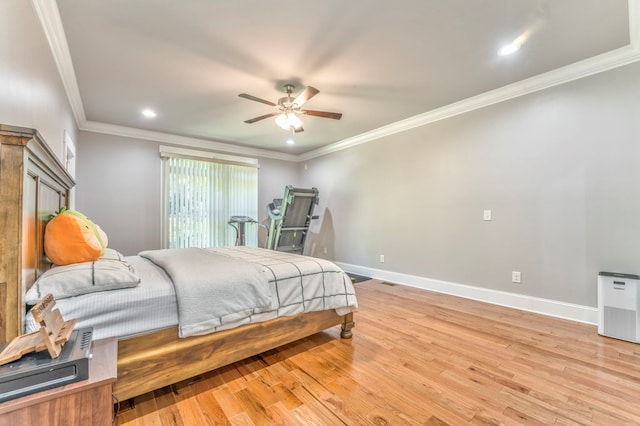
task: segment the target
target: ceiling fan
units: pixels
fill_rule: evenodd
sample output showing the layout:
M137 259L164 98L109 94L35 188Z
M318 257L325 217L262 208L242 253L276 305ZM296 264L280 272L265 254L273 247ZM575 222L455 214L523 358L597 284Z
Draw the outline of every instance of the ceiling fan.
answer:
M286 130L292 130L296 132L300 132L304 131L302 122L297 115L301 114L339 120L343 115L340 113L303 109L300 108L304 104L314 96L319 93L319 90L308 85L297 97L293 98L292 96L295 86L291 84L284 85L285 96L281 98L275 103L244 93L239 94L240 97L276 107L277 111L250 119L244 122L250 124L267 118L276 116L276 123L282 128Z

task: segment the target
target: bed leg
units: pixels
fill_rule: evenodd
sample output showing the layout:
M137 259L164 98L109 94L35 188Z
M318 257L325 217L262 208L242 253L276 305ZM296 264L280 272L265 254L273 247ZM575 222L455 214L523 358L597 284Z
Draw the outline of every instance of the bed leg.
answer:
M353 320L353 313L349 313L344 316L344 321L342 325L341 336L341 338L348 339L352 338L353 334L351 330L355 325L355 323Z

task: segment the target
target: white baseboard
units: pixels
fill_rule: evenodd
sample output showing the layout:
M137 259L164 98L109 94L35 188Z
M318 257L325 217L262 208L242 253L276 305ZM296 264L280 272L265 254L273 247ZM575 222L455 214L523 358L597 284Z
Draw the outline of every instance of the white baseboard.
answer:
M423 289L503 306L589 324L597 325L598 312L597 308L519 294L461 284L422 277L366 267L338 262L334 262L348 272L394 283Z

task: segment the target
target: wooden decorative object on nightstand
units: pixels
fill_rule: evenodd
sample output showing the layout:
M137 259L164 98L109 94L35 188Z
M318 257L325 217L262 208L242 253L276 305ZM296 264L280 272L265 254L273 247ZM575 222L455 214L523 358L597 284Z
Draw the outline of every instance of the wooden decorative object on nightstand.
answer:
M51 294L48 294L32 308L31 312L34 318L40 325L40 329L35 332L19 336L13 339L4 349L0 354L0 365L2 365L21 358L25 354L35 351L40 351L47 349L51 358L57 358L60 354L64 345L69 339L76 323L75 319L65 321L58 310L52 310L56 302Z

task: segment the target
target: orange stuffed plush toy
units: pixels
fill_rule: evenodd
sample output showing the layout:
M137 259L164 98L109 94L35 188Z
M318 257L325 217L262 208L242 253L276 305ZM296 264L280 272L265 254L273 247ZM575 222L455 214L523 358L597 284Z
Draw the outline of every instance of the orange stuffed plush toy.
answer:
M102 255L108 243L106 234L94 223L81 213L62 207L46 226L44 242L45 253L54 264L65 265L96 260Z

